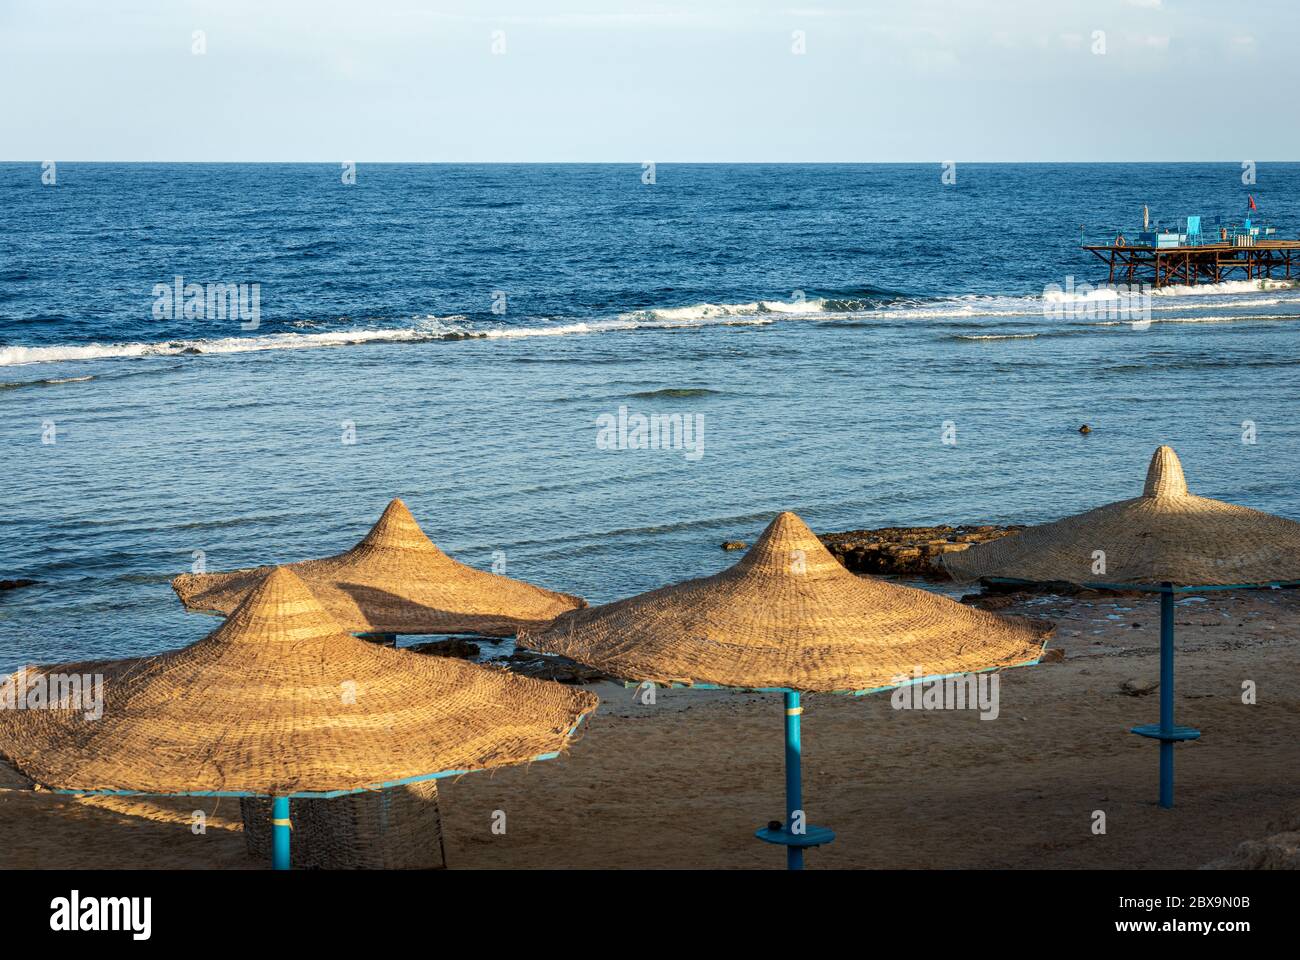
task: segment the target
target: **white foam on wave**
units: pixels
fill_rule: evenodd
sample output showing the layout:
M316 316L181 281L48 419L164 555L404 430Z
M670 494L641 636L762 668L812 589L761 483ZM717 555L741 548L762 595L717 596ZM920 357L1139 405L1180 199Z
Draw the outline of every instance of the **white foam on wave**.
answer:
M705 303L676 307L644 309L620 314L617 320L632 322L640 326L664 324L692 324L706 321L737 317L760 317L765 314L778 314L790 316L812 316L826 313L827 300L815 298L811 299L786 301L776 300L764 300L735 303Z
M712 325L765 325L774 322L774 317L725 309L726 305L714 311L683 308L679 311L645 311L640 314L626 314L612 319L541 324L533 326L471 328L464 316L437 317L429 316L415 320L411 327L360 329L314 333L281 333L258 336L124 343L0 348L0 367L116 358L247 353L272 350L307 349L374 343L421 342L452 339L518 339L601 333L645 328L668 329Z
M809 299L800 301L785 301L775 300L759 301L758 306L761 312L798 315L825 313L827 301L823 299Z
M720 314L716 318L704 316L681 319L657 318L638 320L628 316L607 320L580 321L524 327L506 327L478 329L469 334L475 338L490 339L520 339L578 334L593 334L641 329L673 329L706 326L760 326L773 323L774 319L755 316Z
M969 335L956 335L956 339L975 341L996 340L1034 339L1040 336L1038 333L1028 333L1024 334L991 334Z
M1181 297L1212 296L1273 290L1300 290L1300 281L1280 279L1260 279L1226 281L1215 284L1199 284L1195 286L1169 286L1152 291L1153 295L1164 297Z
M443 319L427 318L408 328L380 328L305 334L289 333L210 339L176 340L154 343L137 342L112 344L65 345L34 347L0 347L0 366L136 357L173 356L188 354L226 354L288 349L305 349L375 342L421 341L465 334L465 330L448 321L464 320L463 316Z
M1169 317L1154 317L1149 321L1143 318L1097 321L1088 325L1095 326L1122 326L1143 325L1147 323L1160 324L1208 324L1242 322L1257 322L1300 321L1300 314L1255 314L1225 315L1216 315Z
M1122 296L1127 297L1135 295L1127 291L1122 292L1114 288L1108 287L1098 287L1082 292L1075 290L1049 290L1042 296L1042 301L1046 303L1081 303L1104 302L1116 300Z
M1099 287L1085 292L1049 291L1045 296L1002 296L971 294L925 302L907 301L845 309L845 300L759 300L736 303L709 303L629 311L608 319L568 320L561 318L526 326L473 327L463 315L415 317L410 326L370 328L317 332L294 332L209 339L173 340L163 342L0 347L0 367L117 358L258 352L269 350L307 349L382 342L419 342L448 339L506 340L605 333L641 329L670 329L725 325L764 325L786 320L870 320L884 323L917 320L980 320L986 318L1045 317L1054 303L1106 303L1122 296L1112 288ZM1166 288L1152 293L1172 301L1150 305L1153 312L1220 310L1300 302L1300 297L1239 297L1264 290L1300 289L1300 284L1290 281L1235 281L1192 288ZM1290 316L1224 315L1170 317L1156 322L1228 322L1238 320L1299 319ZM1033 339L1037 333L963 335L967 340ZM1217 302L1180 302L1189 297L1216 295L1234 295ZM316 321L298 321L292 325L303 331L314 329ZM1088 325L1126 325L1131 320L1107 320Z
M53 377L24 381L8 382L0 381L0 390L11 390L29 387L44 387L75 383L89 382L97 379L92 375L70 377Z
M1054 303L1085 302L1110 300L1146 292L1154 297L1169 298L1206 297L1226 296L1271 291L1300 290L1300 281L1259 279L1227 281L1215 284L1201 284L1194 286L1169 286L1151 290L1141 289L1131 291L1124 287L1095 286L1085 291L1052 289L1046 292L1042 298L1045 302ZM1273 299L1260 301L1266 303L1279 302Z

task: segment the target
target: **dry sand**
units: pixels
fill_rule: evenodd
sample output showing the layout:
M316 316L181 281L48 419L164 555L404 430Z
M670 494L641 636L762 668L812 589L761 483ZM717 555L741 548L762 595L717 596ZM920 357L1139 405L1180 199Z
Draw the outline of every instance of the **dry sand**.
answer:
M1176 747L1177 808L1169 812L1155 807L1158 745L1127 733L1128 726L1157 721L1157 694L1133 696L1119 692L1124 680L1154 681L1158 671L1158 600L1034 597L1001 611L1044 617L1059 625L1049 646L1064 651L1065 660L1002 673L1000 718L982 722L974 711L895 711L887 694L856 698L821 695L804 697L804 802L812 822L834 828L838 841L808 854L809 868L906 867L1195 868L1233 853L1240 843L1286 829L1300 811L1300 590L1207 595L1178 605L1177 720L1205 732L1201 741ZM782 715L779 696L679 690L659 691L656 706L643 706L622 686L601 684L602 705L579 744L559 760L448 781L442 791L448 861L452 868L781 868L783 853L752 838L753 829L783 814ZM262 868L245 854L236 801L77 799L0 786L0 867L129 867ZM208 812L206 833L193 833L190 815L201 807ZM1241 703L1245 679L1258 684L1258 704ZM1106 812L1106 835L1091 832L1096 810ZM497 810L506 812L506 834L491 832Z

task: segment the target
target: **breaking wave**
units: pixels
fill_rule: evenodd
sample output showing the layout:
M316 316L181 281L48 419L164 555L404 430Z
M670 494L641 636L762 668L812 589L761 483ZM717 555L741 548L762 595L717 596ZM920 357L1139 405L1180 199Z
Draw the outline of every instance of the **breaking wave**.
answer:
M1021 333L1019 334L979 334L955 335L954 339L976 341L1010 340L1025 339L1036 339L1041 335L1037 333Z
M19 389L29 387L47 387L73 383L87 382L96 379L91 374L86 376L41 378L32 380L22 381L0 382L0 391Z
M319 348L377 342L405 342L467 337L472 335L449 324L422 322L408 328L387 328L316 333L286 333L257 336L167 341L163 342L41 346L33 347L12 346L0 348L0 366L118 358L242 353L270 350Z
M1098 288L1081 292L1052 290L1041 296L1006 296L975 294L931 299L870 290L845 296L709 303L628 311L611 317L588 319L553 317L514 323L475 324L463 315L415 317L406 324L327 331L304 321L291 324L298 331L207 339L178 339L165 341L0 347L0 367L117 358L232 354L273 350L310 349L380 343L419 343L461 340L501 340L597 334L645 329L683 329L708 326L755 326L802 320L878 325L940 321L939 326L973 326L988 318L1042 318L1048 323L1092 317L1059 317L1060 305L1074 303L1089 307L1123 299L1114 289ZM1253 293L1299 289L1292 281L1236 281L1193 288L1168 288L1152 293L1152 313L1179 313L1166 322L1227 322L1241 320L1277 321L1300 318L1279 313L1222 315L1226 311L1300 303L1300 295L1242 296ZM1040 332L973 332L956 337L965 340L1034 339ZM0 390L62 381L55 378L0 384ZM1131 321L1104 317L1086 326L1123 324Z

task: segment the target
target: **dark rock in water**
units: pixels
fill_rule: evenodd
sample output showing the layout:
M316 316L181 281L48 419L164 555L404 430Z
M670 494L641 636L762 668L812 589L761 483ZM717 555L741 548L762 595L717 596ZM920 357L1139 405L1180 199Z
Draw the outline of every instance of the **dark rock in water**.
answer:
M538 679L548 680L568 684L581 684L592 683L615 679L598 670L562 657L540 654L527 651L517 651L499 663L512 672Z
M30 579L21 579L0 580L0 590L6 590L15 589L28 586L35 585L37 581Z
M1065 581L1021 582L1002 583L981 581L984 597L993 594L1006 594L1026 596L1048 594L1071 597L1083 601L1092 601L1116 597L1139 598L1143 596L1143 591L1086 587Z
M1079 427L1078 432L1085 435L1092 433L1092 428L1086 423Z
M1006 594L969 594L960 598L960 602L984 610L992 610L1001 609L1015 605L1021 599L1018 595Z
M458 638L450 638L442 640L416 644L403 648L413 652L427 655L468 659L478 658L481 649L478 644Z
M721 546L723 550L727 551L740 550L746 549L748 545L745 541L732 540L734 541L724 541Z
M854 573L947 579L947 573L934 562L941 555L968 549L971 545L991 541L1021 530L1023 526L972 525L952 526L944 525L929 527L892 527L818 535L819 539L846 568Z

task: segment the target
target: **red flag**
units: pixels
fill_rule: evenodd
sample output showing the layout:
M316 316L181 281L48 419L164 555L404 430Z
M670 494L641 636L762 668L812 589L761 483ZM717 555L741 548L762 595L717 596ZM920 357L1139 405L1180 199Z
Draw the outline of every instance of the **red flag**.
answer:
M1253 210L1257 210L1257 206L1254 200L1252 195L1248 195L1248 209Z

